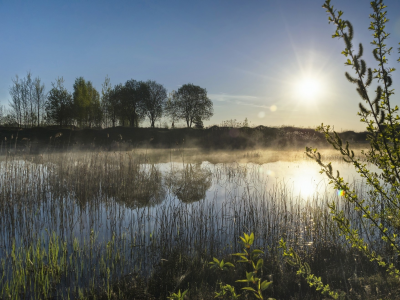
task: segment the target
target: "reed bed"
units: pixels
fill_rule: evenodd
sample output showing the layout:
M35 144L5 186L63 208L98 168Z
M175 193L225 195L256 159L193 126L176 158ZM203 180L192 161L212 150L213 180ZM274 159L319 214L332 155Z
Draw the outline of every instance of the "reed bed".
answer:
M348 295L371 297L393 293L392 282L376 267L363 259L356 250L350 249L332 222L326 205L327 201L335 200L377 250L382 250L380 237L361 222L357 213L328 188L305 199L295 194L285 182L274 182L262 176L253 164L225 163L219 164L185 163L183 153L181 163L155 164L144 153L131 152L99 152L48 154L37 156L25 156L7 155L0 158L0 299L165 299L171 292L190 288L190 299L211 299L219 279L223 276L225 281L234 284L234 274L213 274L206 265L214 256L233 261L230 255L242 249L237 238L244 232L254 232L256 237L255 246L265 251L265 267L263 274L274 281L274 286L269 295L282 299L318 299L318 294L307 287L283 261L278 245L282 237L308 262L313 270L333 287L345 290ZM360 195L366 194L365 184L358 181L353 184ZM386 258L398 263L388 249L384 249Z

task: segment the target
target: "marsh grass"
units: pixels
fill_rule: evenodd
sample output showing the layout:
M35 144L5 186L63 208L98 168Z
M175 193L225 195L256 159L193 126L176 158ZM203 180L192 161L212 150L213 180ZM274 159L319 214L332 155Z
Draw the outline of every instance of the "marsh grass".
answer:
M364 225L351 207L334 194L318 193L305 199L297 196L284 181L267 186L253 166L239 163L223 163L207 167L193 162L179 149L174 152L176 161L181 167L173 163L166 172L143 151L115 152L50 153L38 156L24 156L8 155L0 157L0 299L165 299L172 292L189 289L190 299L212 299L219 279L240 289L235 280L238 270L220 276L208 268L208 262L217 257L233 262L234 258L228 255L241 249L238 239L244 232L254 232L256 238L254 246L265 251L263 272L274 282L271 294L276 299L318 299L318 295L284 263L278 246L281 236L287 241L325 282L334 288L344 289L348 295L361 296L366 299L393 294L395 284L380 270L347 245L331 221L326 202L334 197L350 219L357 222L361 233L371 240L375 249L382 247L379 236ZM225 191L224 199L206 193L212 183ZM359 181L355 185L360 195L366 194L365 186ZM385 248L386 258L398 264L397 259Z

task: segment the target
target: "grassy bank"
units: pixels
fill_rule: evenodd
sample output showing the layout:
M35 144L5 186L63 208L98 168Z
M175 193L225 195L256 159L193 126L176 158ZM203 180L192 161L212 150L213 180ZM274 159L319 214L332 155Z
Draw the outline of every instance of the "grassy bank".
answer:
M180 128L174 129L150 128L133 128L121 127L101 129L60 128L56 127L30 128L16 128L4 127L0 128L0 152L11 151L22 151L30 153L42 153L46 151L65 150L63 151L100 149L105 150L130 150L134 148L183 148L198 147L206 150L225 149L250 149L280 147L280 149L303 148L308 145L327 145L324 137L313 129L286 127L277 128L260 126L255 128L233 128L213 126L207 129ZM344 140L348 140L353 144L365 145L366 132L356 133L352 131L340 133Z

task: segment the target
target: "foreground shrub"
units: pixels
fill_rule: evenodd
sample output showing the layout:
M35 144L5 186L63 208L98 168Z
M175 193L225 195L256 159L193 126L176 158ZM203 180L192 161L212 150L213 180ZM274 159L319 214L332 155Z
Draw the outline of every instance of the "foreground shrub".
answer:
M367 67L365 61L361 59L364 51L361 43L357 53L353 46L353 26L349 21L342 19L343 12L334 10L330 0L326 0L323 6L329 14L329 22L333 22L337 26L333 38L343 38L346 47L342 53L347 59L345 64L352 67L354 74L345 73L347 80L357 85L357 90L364 103L359 104L360 110L359 114L361 122L365 123L368 132L369 150L362 153L366 162L377 166L380 170L379 174L368 169L367 164L356 158L348 143L344 143L337 133L328 126L322 124L317 130L323 133L330 144L340 152L346 162L353 164L357 171L366 181L370 188L368 192L368 199L362 199L340 175L339 171L334 175L331 163L323 163L318 149L306 148L307 155L316 160L322 168L321 173L325 173L330 179L330 183L343 195L348 204L352 204L362 220L358 221L367 229L362 233L356 228L334 201L329 204L330 211L341 233L352 246L362 252L370 261L374 261L390 275L398 278L400 274L397 261L388 257L384 258L378 251L384 249L396 256L400 254L400 249L398 236L400 227L400 126L397 106L393 107L391 100L394 93L391 74L395 69L388 66L388 58L393 48L386 45L389 34L384 30L388 21L386 7L382 0L375 0L371 2L373 13L369 16L372 20L369 28L373 33L373 55L379 65L373 69ZM292 249L286 250L286 242L280 241L290 264L298 268L298 274L305 276L310 286L314 286L323 293L334 298L344 297L343 293L339 294L331 291L329 287L323 285L320 278L313 275L308 265L300 260L298 256ZM383 243L375 246L368 237L370 232L377 232ZM375 78L378 82L374 99L369 95L368 90Z

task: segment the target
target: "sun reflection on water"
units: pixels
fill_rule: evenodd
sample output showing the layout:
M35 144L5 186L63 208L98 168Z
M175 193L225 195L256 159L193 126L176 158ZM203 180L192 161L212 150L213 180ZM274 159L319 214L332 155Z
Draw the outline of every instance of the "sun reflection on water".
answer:
M293 163L278 161L279 162L265 164L259 167L263 172L271 181L271 183L283 183L290 188L289 192L295 196L299 196L303 198L311 197L319 193L322 189L326 187L326 178L319 173L320 169L317 165L306 161Z

